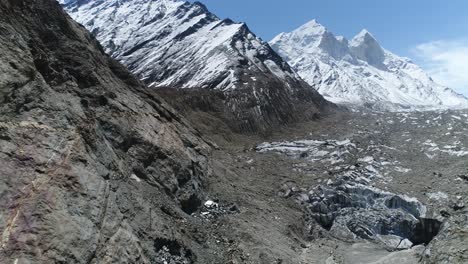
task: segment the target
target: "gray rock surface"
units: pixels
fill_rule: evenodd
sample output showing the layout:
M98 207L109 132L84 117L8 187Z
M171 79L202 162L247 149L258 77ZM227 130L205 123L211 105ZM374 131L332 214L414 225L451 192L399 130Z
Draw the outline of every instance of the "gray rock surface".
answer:
M468 263L468 211L466 210L459 211L454 215L450 217L449 221L442 226L439 236L434 239L426 251L424 257L428 263L440 264L459 263Z
M164 263L159 259L166 259L168 263L192 263L196 260L207 261L196 251L202 247L184 231L184 216L197 210L204 199L203 184L212 171L209 160L210 147L186 122L155 94L148 90L121 65L106 55L90 34L66 15L55 0L0 0L0 226L1 240L0 263Z
M280 133L267 142L257 145L256 151L262 158L245 157L253 160L257 167L273 167L268 171L282 180L276 184L278 197L293 201L304 210L304 222L295 230L311 241L304 244L305 263L467 263L468 240L466 236L468 223L466 206L467 202L466 157L468 153L467 137L468 125L468 112L461 111L406 112L396 113L356 112L343 119L323 122L321 126L305 126L293 131L288 139Z
M338 238L353 240L358 238L372 240L382 243L393 250L410 248L412 244L429 243L438 232L439 223L431 237L423 225L430 220L424 219L426 208L417 200L351 182L347 183L343 180L329 185L321 185L309 192L309 198L306 207L310 219L330 231L330 233Z

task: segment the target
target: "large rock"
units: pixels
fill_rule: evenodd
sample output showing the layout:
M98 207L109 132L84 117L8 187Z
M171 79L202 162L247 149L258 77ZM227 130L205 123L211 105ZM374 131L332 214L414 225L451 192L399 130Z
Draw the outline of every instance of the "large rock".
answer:
M211 172L209 157L210 147L164 102L135 78L121 65L106 55L90 34L66 15L55 0L0 0L0 131L0 228L1 238L0 263L158 263L161 258L177 260L181 263L190 263L196 260L207 261L209 249L204 249L204 254L199 253L201 246L189 239L183 224L188 221L183 218L197 209L203 198L203 181Z
M437 237L429 245L425 252L425 259L428 263L439 264L462 263L468 263L468 209L464 209L457 212L452 216L443 224Z
M385 245L391 249L405 249L414 244L428 244L438 234L441 224L438 220L425 219L426 207L415 199L383 191L376 188L341 180L330 185L321 185L308 193L308 200L301 199L305 205L307 218L312 222L307 225L313 226L314 221L327 230L336 237L352 240L358 239L364 239L376 241Z

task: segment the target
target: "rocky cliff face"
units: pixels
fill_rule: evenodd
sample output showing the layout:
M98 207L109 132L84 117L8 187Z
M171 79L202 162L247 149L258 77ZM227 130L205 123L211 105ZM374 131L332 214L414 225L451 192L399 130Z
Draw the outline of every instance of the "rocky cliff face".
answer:
M362 31L350 41L342 37L338 37L314 20L289 33L281 33L270 42L271 46L281 55L286 58L287 62L298 72L301 77L314 87L327 99L335 103L350 104L354 106L363 106L379 110L428 109L468 108L468 99L448 88L436 83L418 66L408 59L400 57L384 49L367 29Z
M182 216L194 212L202 202L204 181L211 173L209 158L210 147L194 133L184 120L117 62L108 57L90 34L66 15L55 0L0 0L0 228L1 238L0 263L162 263L161 258L173 263L191 263L198 258L201 262L209 254L199 257L197 247L183 230L187 222Z
M91 31L102 44L106 52L124 64L150 87L163 87L212 90L215 95L221 90L225 97L216 112L222 112L225 120L238 131L257 131L280 124L307 119L318 113L329 105L317 92L301 79L281 57L259 38L243 23L237 23L227 19L221 20L200 3L191 3L178 0L84 1L62 1L65 8L72 17Z

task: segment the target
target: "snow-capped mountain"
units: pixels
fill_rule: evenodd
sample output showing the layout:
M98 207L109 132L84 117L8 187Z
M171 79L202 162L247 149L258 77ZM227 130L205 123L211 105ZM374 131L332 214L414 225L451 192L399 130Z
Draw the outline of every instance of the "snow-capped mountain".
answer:
M448 88L434 82L422 69L407 58L400 57L382 48L376 39L367 30L363 30L349 42L345 37L336 36L314 20L289 33L281 33L269 42L272 48L285 58L301 77L314 87L327 99L336 103L350 104L386 110L449 108L457 108L468 107L468 99Z
M202 88L223 91L228 97L226 104L231 112L250 127L249 123L261 121L265 123L284 123L302 116L304 112L297 107L303 103L310 109L318 109L327 102L295 73L287 63L267 44L250 31L246 24L234 22L228 19L222 20L208 11L204 5L198 2L193 3L177 0L62 0L62 4L70 15L93 33L103 46L106 52L124 64L150 87Z

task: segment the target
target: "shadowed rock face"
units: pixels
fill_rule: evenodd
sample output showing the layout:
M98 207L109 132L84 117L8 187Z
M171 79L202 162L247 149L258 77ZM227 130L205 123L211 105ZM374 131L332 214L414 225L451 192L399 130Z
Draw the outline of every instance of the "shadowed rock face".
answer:
M437 234L440 227L440 222L430 219L423 218L426 210L425 206L416 200L377 189L358 184L338 182L329 186L319 186L305 198L308 215L323 227L331 231L335 236L352 239L359 238L377 240L391 247L394 237L402 240L407 239L414 244L428 244Z
M182 215L196 211L203 198L202 184L205 178L210 175L209 147L184 121L156 95L149 91L122 66L106 55L89 33L69 18L54 0L0 0L0 226L1 240L0 263L156 263L162 257L179 261L173 263L190 263L196 260L198 252L173 221Z
M442 225L438 237L430 244L430 253L426 257L426 262L437 264L441 263L445 264L454 263L468 263L468 233L466 232L468 219L468 209L465 208L458 213L452 216L451 221ZM429 222L426 226L434 224Z

